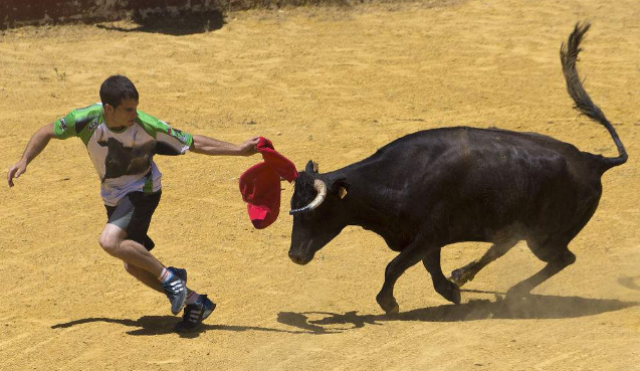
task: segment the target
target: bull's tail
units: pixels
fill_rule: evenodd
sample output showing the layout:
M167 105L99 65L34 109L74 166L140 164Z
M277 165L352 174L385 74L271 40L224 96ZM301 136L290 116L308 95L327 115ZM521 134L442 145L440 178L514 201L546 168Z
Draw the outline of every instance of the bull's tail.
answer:
M574 100L575 104L574 108L578 110L583 114L591 119L600 123L608 130L616 145L620 156L613 158L603 158L606 169L624 164L628 158L626 151L613 126L607 119L603 113L593 102L583 87L578 75L576 68L576 63L578 59L578 55L581 50L579 46L584 36L590 27L589 23L582 24L577 23L574 30L570 36L566 45L563 42L560 52L561 61L569 95Z

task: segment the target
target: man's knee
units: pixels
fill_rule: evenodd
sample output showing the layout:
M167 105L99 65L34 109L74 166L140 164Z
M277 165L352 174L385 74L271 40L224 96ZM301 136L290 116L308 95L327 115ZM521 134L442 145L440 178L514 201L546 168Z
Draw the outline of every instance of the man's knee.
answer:
M102 236L101 235L99 242L100 246L102 247L104 251L111 255L116 255L119 248L120 242L120 241L110 238Z
M108 223L100 237L99 242L100 246L104 249L104 251L113 256L117 256L121 244L124 236L122 236L121 229Z

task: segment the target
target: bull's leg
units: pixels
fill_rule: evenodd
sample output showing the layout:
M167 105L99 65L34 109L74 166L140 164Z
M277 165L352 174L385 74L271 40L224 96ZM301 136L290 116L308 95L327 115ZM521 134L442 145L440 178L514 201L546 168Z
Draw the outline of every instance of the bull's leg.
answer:
M417 243L415 241L408 246L387 265L385 272L385 281L381 290L376 298L377 301L383 310L388 314L395 314L399 312L399 306L393 295L394 286L397 280L406 270L422 260L429 251L423 244Z
M467 281L472 281L477 273L490 263L498 259L511 249L516 244L518 240L509 240L511 241L493 244L485 254L481 258L470 263L465 266L455 270L451 274L450 280L459 287L462 287Z
M515 285L507 291L507 296L510 297L524 296L528 294L536 287L568 266L574 263L576 259L575 255L569 251L567 245L560 245L542 249L531 248L536 256L548 264L543 269L527 279Z
M429 254L422 261L426 269L431 275L434 287L437 292L446 299L455 304L459 304L461 300L460 290L456 285L448 280L444 275L441 268L441 249L439 248Z

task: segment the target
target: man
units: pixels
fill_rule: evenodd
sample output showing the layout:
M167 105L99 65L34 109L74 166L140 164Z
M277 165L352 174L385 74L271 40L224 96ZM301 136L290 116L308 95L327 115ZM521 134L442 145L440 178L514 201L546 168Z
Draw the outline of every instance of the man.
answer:
M175 327L178 331L195 329L215 310L215 304L204 295L200 295L186 287L187 273L184 269L165 266L150 253L155 244L147 234L152 216L161 198L161 175L153 159L154 154L167 155L182 155L188 150L197 153L211 155L248 156L255 154L258 138L252 138L239 145L222 142L208 137L189 134L173 128L168 124L138 110L139 95L133 83L125 76L115 75L105 80L100 89L101 102L81 109L74 110L66 116L39 129L28 143L21 159L9 169L7 176L9 187L15 186L13 180L25 172L28 164L44 149L52 138L63 139L79 137L84 143L101 180L101 195L107 210L108 220L98 242L107 253L123 261L126 271L148 287L166 294L170 301L172 313L177 315L185 305L183 320Z

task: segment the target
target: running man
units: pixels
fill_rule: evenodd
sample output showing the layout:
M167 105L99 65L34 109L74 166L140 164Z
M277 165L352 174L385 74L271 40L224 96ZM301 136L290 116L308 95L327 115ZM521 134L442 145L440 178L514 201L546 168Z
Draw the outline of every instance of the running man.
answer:
M100 89L101 102L81 109L74 110L64 117L44 126L35 133L28 143L21 159L8 170L7 179L9 187L14 187L14 180L25 172L29 164L48 144L51 139L64 139L78 137L83 141L101 180L101 195L106 208L108 220L99 239L100 246L110 255L123 261L125 270L141 282L154 290L165 293L170 300L172 313L176 316L184 306L183 321L176 326L177 331L196 330L215 308L215 304L203 294L199 294L186 287L187 273L185 269L166 267L150 253L155 244L147 234L152 216L161 198L161 174L153 159L154 155L180 155L189 150L196 153L209 155L248 156L255 154L258 138L252 138L239 145L219 141L208 137L188 134L172 127L166 123L138 110L139 94L135 86L126 76L114 75L105 80Z

